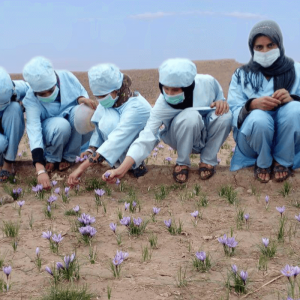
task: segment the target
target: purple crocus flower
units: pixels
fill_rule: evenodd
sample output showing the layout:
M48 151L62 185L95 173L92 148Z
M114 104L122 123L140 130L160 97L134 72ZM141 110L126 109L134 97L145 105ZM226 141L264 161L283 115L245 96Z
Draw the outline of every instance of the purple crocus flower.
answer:
M173 148L171 147L168 148L169 151L173 151Z
M198 259L202 261L205 261L206 257L206 253L203 251L199 252L196 252L195 255L197 258Z
M55 235L57 234L53 234L52 239L56 244L58 244L63 240L63 236L62 238L61 234Z
M294 276L294 268L291 266L287 265L284 267L285 268L281 270L281 273L285 276L289 278L289 277Z
M53 180L51 183L53 187L56 185L57 185L57 181Z
M65 256L64 259L65 264L65 268L68 269L71 262L71 260L70 256Z
M46 266L45 270L52 276L53 276L53 273L51 269L47 266Z
M296 215L295 214L295 219L300 222L300 212L298 216Z
M218 165L219 164L221 163L221 159L219 158L217 158Z
M165 225L169 228L171 227L172 220L170 219L168 220L164 220Z
M266 194L265 199L266 204L270 203L269 202L269 196L267 195Z
M95 194L101 197L105 194L105 191L102 189L97 189L96 191L95 189Z
M22 155L22 153L18 153L18 157L21 157Z
M75 163L77 163L81 162L81 158L78 156L76 156L75 161Z
M159 143L158 148L162 148L161 149L165 147L161 144L160 145Z
M238 269L236 265L234 263L231 267L233 273L236 274L237 274Z
M262 241L265 247L268 247L269 243L269 239L267 238L262 238Z
M68 196L69 190L70 192L70 187L65 187L65 191L64 189L66 195Z
M17 205L18 204L21 209L22 207L25 203L24 199L23 201L17 201Z
M22 188L16 188L18 189L13 189L13 194L15 194L20 195L22 192Z
M72 256L70 258L71 262L73 262L74 258L75 260L76 254L74 253L70 255Z
M231 238L227 238L226 245L230 248L235 248L238 244L238 243L235 239L234 237L229 237Z
M87 236L92 237L96 234L97 230L95 228L88 225L88 226L83 227L79 228L79 232L83 235L89 235Z
M36 255L38 258L40 254L40 250L38 246L36 249Z
M120 183L120 182L119 178L117 178L115 184L116 182L117 187Z
M248 275L247 271L243 271L243 269L240 273L240 276L244 283L245 285L246 283L246 281L248 277Z
M114 233L116 232L117 224L113 223L109 223L111 224L109 225L111 229Z
M153 208L153 214L156 215L160 212L160 208L154 207Z
M48 200L47 200L50 205L57 200L57 197L53 195L51 195Z
M80 208L77 204L73 209L73 211L77 213L80 209Z
M281 206L283 207L276 207L276 209L281 215L282 217L282 215L285 210L285 206Z
M130 203L125 202L125 211L130 207Z
M172 158L170 157L166 157L165 160L169 162L173 161L172 160Z
M48 239L49 241L52 235L52 232L50 231L46 231L48 232L44 232L42 233L42 237Z
M110 172L106 172L104 175L104 176L107 180L111 174Z
M190 215L196 219L198 217L199 213L198 211L195 211L191 213L192 214Z
M157 152L154 152L153 155L154 158L156 158L157 154Z
M89 225L95 222L95 218L90 216L91 215L88 215L84 213L78 218L78 220L79 222L85 225Z
M56 265L57 270L59 271L60 269L64 269L64 267L62 263L61 262L57 262Z
M153 150L153 151L157 152L159 149L155 147Z
M245 214L244 217L246 221L247 222L249 218L249 214Z
M142 224L142 220L139 216L137 219L133 218L133 221L134 225L138 226L138 227Z
M120 222L122 225L129 226L131 221L131 217L125 217L121 219Z
M235 147L232 148L232 153L236 152L235 151Z
M116 266L120 265L123 261L123 259L122 259L118 256L116 255L112 261L115 266Z
M7 277L8 278L12 270L12 267L10 266L5 266L7 267L3 267L3 271Z
M225 245L227 241L227 236L225 233L224 236L218 238L218 240L221 244Z
M300 274L300 270L299 266L295 266L294 268L293 266L294 273L294 277L295 277Z
M51 206L49 204L47 207L47 210L50 214L51 212Z
M60 188L59 187L55 189L54 192L56 194L60 194Z
M133 200L132 205L133 208L136 207L137 203L134 201Z

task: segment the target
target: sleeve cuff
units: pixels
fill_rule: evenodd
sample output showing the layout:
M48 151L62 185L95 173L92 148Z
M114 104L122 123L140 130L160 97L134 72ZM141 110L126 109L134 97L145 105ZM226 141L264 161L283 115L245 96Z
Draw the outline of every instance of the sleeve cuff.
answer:
M42 148L36 148L32 150L32 154L33 164L35 167L36 163L39 163L45 166L46 163L44 157L44 152Z
M296 101L300 101L300 97L297 95L290 95L292 99Z
M240 111L238 118L237 128L238 128L239 130L242 125L247 116L249 115L251 111L250 110L250 106L251 102L256 98L251 98L253 99L249 99L245 104Z

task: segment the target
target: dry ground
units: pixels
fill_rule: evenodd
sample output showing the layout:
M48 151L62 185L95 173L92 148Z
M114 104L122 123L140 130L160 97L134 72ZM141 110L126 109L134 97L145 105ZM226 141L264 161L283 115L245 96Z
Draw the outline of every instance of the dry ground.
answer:
M187 186L174 185L172 171L177 155L166 145L158 151L157 158L150 156L147 163L149 171L144 177L136 179L127 174L122 180L125 190L120 193L120 188L115 185L111 186L111 195L102 197L106 207L106 214L101 206L97 214L93 191L85 191L85 183L87 179L100 177L109 166L96 166L87 171L83 177L78 196L72 191L69 203L63 203L59 196L51 220L44 216L45 203L49 195L45 195L45 200L38 200L31 190L30 183L34 177L34 170L31 165L26 135L20 146L20 150L26 150L27 157L18 158L17 169L17 182L13 187L22 187L25 192L23 198L26 202L19 217L16 203L0 206L0 220L20 223L19 243L15 253L12 248L12 239L4 236L0 239L0 256L5 257L4 262L13 266L11 292L0 294L0 299L38 299L51 284L51 278L44 270L46 266L53 266L53 262L62 261L61 256L71 254L75 249L81 266L79 286L87 284L90 290L96 294L95 299L107 299L107 286L112 288L112 299L245 299L232 292L228 295L225 286L225 280L232 264L236 264L240 270L247 270L249 274L248 294L246 299L260 299L269 300L287 298L287 278L281 277L262 288L262 286L281 275L280 271L286 264L299 265L299 227L294 217L299 214L298 201L300 176L298 171L287 181L292 188L288 196L284 197L280 194L284 184L271 181L267 184L261 184L254 180L252 168L230 173L228 166L234 142L231 135L217 156L222 160L214 177L206 181L201 181L197 172L198 155L192 156L192 169ZM67 209L71 209L76 205L80 205L80 210L97 218L94 226L98 232L92 241L97 253L96 264L89 263L89 247L78 241L79 233L72 230L72 224L76 217L68 217L63 214ZM267 271L258 270L259 250L257 246L264 236L276 240L280 216L275 207L286 205L287 224L284 243L279 243L275 257L269 261ZM159 93L157 70L131 70L125 72L133 78L133 89L138 90L153 104ZM198 72L211 74L219 80L226 96L232 72L240 65L232 60L197 62ZM150 219L149 223L144 234L138 237L129 236L125 227L119 224L118 210L122 211L123 215ZM213 268L205 273L199 273L193 269L192 261L195 252L200 250L210 254ZM216 239L225 233L230 234L231 229L239 243L234 256L229 258L224 255L223 248ZM124 261L120 279L114 279L109 269L109 265L117 250L129 252L128 260ZM58 255L51 252L47 240L41 238L42 231L51 230L56 233L62 233L64 237ZM132 214L124 211L124 202L129 199L129 190L135 190L142 209ZM236 205L229 204L227 200L219 196L218 192L223 185L231 185L238 194ZM153 232L158 238L158 248L152 250L151 260L142 262L142 247L149 246L148 239ZM170 218L183 221L183 232L179 235L171 235L166 229L163 221ZM236 229L236 214L241 209L250 214L249 229L243 224L242 228ZM177 275L180 267L186 271L186 287L178 287L176 281ZM115 236L109 227L110 222L118 223L118 232L122 237L122 244L118 246ZM34 264L36 247L40 247L42 260L42 269L40 273ZM58 184L62 189L69 173L55 173L54 178L58 179ZM203 216L194 227L190 213L197 209ZM86 73L75 73L80 80L90 93ZM154 223L151 219L153 206L162 208ZM156 200L162 186L169 191L163 200ZM205 195L208 201L207 207L198 206ZM170 165L163 163L166 156L172 156L172 161ZM270 197L269 209L265 208L265 195ZM32 231L29 226L29 218L32 213L34 220ZM198 196L194 193L197 184L202 190ZM4 184L0 188L0 193L4 193ZM19 74L12 78L20 78Z

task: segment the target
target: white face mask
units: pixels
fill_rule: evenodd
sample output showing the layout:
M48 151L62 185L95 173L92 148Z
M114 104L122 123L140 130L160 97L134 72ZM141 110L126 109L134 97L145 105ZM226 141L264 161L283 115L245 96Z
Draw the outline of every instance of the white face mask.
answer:
M259 64L263 67L266 68L272 65L280 56L280 52L279 48L275 48L277 49L273 49L267 52L254 51L253 61L257 62Z

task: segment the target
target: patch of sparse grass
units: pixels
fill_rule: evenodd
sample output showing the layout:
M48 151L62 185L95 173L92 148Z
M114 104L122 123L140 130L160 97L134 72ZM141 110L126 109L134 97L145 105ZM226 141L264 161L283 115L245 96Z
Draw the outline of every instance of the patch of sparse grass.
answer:
M236 213L236 225L237 229L242 229L244 222L244 216L245 210L241 208L238 208L237 212Z
M3 221L3 225L2 230L6 237L11 237L16 238L18 235L20 227L20 224L18 223L14 223L11 221Z
M150 246L152 249L157 248L157 242L158 238L156 234L152 233L151 232L151 237L150 235L149 240Z
M143 262L151 260L152 254L151 250L149 250L148 246L144 246L144 248L142 245L142 260Z
M162 185L161 185L158 190L158 191L155 192L155 198L157 202L161 202L160 201L165 199L167 196L169 192L169 190L166 186Z
M228 185L224 185L223 187L222 185L219 191L219 196L223 197L223 198L227 199L227 201L231 204L236 204L237 202L237 192L235 191L234 190L232 186Z
M279 192L283 197L287 197L290 193L292 189L292 187L291 183L290 183L287 181L285 181L283 186L281 190Z
M180 265L179 272L178 270L176 279L177 287L185 287L187 286L186 269L185 267L184 271Z

